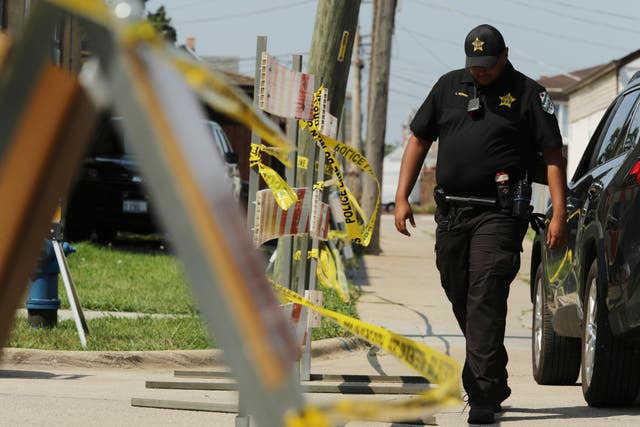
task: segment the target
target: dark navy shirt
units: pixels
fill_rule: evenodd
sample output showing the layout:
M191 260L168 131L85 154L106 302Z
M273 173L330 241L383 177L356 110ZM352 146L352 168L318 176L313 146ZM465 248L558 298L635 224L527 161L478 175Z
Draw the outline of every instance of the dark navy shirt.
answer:
M508 61L498 81L489 86L474 85L474 80L467 69L456 70L443 75L434 86L410 124L411 131L419 138L430 141L439 140L436 173L436 181L449 195L492 196L496 194L495 174L502 171L509 173L512 182L534 167L535 153L549 147L562 147L562 140L552 104L544 87L516 70ZM480 98L482 105L481 113L470 114L467 110L468 101L476 96Z

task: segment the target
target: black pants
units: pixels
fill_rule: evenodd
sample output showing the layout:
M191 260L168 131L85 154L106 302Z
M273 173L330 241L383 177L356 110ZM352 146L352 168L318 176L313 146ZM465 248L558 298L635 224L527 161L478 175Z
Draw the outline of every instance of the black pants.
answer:
M510 283L515 278L520 266L520 255L522 240L527 228L527 223L512 216L495 211L472 207L452 207L445 216L440 209L436 213L437 230L436 235L436 263L441 275L441 283L452 306L456 318L466 340L466 358L462 376L463 384L471 404L492 405L501 402L511 394L507 382L507 354L504 344L505 324Z

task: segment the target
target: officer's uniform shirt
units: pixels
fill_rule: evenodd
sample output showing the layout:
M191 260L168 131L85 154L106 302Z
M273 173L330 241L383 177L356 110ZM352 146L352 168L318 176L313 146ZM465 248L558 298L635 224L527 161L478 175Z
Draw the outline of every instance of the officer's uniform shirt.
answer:
M544 88L534 81L516 70L508 61L500 78L490 86L476 86L472 77L467 69L456 70L443 75L434 86L410 124L411 131L419 138L430 141L439 140L436 173L437 184L448 194L467 196L478 196L493 197L496 193L495 174L503 171L509 173L512 182L523 175L523 170L532 168L535 153L549 147L562 147L562 140L552 103ZM480 112L468 113L468 101L478 95L483 106Z

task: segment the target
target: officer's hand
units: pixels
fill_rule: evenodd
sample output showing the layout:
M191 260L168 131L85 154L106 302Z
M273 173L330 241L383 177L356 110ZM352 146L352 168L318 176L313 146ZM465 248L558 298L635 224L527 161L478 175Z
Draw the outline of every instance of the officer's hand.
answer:
M395 214L395 224L397 231L407 236L411 235L406 226L406 220L408 219L414 229L416 227L411 207L408 201L402 201L400 202L396 201Z
M568 240L568 232L567 223L564 218L557 217L553 217L550 223L547 231L546 242L549 249L559 249L563 247L567 244Z

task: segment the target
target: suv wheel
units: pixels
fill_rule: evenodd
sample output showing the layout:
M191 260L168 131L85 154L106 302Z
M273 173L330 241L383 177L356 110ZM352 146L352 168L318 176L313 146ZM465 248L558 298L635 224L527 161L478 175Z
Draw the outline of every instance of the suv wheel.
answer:
M552 314L547 305L546 286L542 264L536 270L535 280L532 336L532 358L533 376L538 384L547 385L567 385L575 383L579 374L580 362L580 339L556 335L552 326Z
M90 238L92 230L91 225L85 222L74 220L68 220L65 222L64 233L64 240L69 241L75 242L76 241L87 240Z
M640 349L639 345L613 336L610 328L605 298L602 293L603 285L598 283L598 274L597 259L591 266L587 278L585 300L583 306L584 311L583 322L582 349L583 358L582 371L582 388L585 399L590 406L621 406L633 404L640 384L640 366L637 361Z
M96 226L96 235L97 241L101 244L106 244L110 243L114 241L117 233L117 231L114 227L110 226L102 225Z

